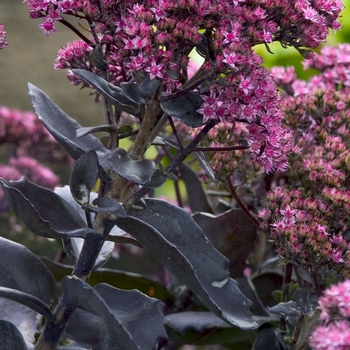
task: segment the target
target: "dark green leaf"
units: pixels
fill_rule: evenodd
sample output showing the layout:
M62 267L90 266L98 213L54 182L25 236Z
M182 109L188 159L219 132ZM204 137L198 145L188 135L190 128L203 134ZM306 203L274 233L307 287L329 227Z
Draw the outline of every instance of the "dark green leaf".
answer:
M213 214L213 210L210 203L208 198L205 192L202 184L198 176L190 167L185 164L180 165L181 177L185 184L189 203L192 213L199 212L204 212Z
M33 85L29 83L29 94L35 111L39 119L61 146L62 148L66 150L73 159L78 159L83 154L90 150L95 150L99 157L103 158L107 151L106 149L98 139L91 134L80 137L77 136L77 131L81 128L80 124L70 117L64 112L42 91Z
M0 348L3 350L27 350L27 346L26 345L23 337L19 330L10 322L2 320L0 320Z
M139 105L145 104L146 102L144 98L140 95L139 88L136 83L124 82L123 81L120 85L121 88L125 96L131 101Z
M97 181L99 174L99 165L96 152L92 150L84 154L79 157L73 164L70 174L69 180L69 184L73 198L81 205L88 204L90 203L90 193L94 187Z
M248 307L252 304L241 292L237 286L237 282L230 278L228 268L228 260L216 250L186 210L179 208L164 201L151 199L145 199L146 207L135 205L128 211L129 217L116 219L116 225L132 235L146 248L183 283L196 294L203 303L214 313L229 323L244 329L256 328L257 324L253 320Z
M189 92L182 96L168 101L164 101L160 103L162 110L170 116L178 119L183 122L189 126L194 127L198 127L203 125L203 116L196 111L202 106L203 101L199 93L193 92Z
M204 232L209 239L218 250L230 260L229 266L230 272L232 277L241 277L246 266L246 260L254 245L256 237L256 229L254 225L240 209L233 209L217 216L205 213L195 213L193 216L194 219Z
M16 243L1 237L0 238L0 286L15 289L29 294L36 297L46 304L56 304L58 299L58 291L56 282L48 269L35 255L22 245Z
M141 275L113 269L101 268L100 269L92 271L89 280L90 285L94 286L100 283L107 283L117 288L128 290L136 289L149 296L165 301L172 301L173 297L166 288L157 282L146 278ZM43 257L42 260L43 262L53 274L57 282L59 282L66 276L72 274L73 267L55 262L47 258Z
M4 287L0 287L0 297L2 298L9 299L28 307L33 310L50 319L54 318L53 317L52 313L49 306L36 297L27 293L22 292L18 290ZM0 315L1 318L1 312Z
M210 312L189 312L182 312L168 315L164 317L164 322L167 327L169 338L177 343L186 344L200 345L237 343L245 341L250 343L250 348L257 333L257 330L242 330L236 327L231 326Z
M12 209L16 214L32 232L38 235L51 238L74 237L85 237L89 235L97 235L98 232L87 228L85 222L69 203L53 191L37 185L25 179L17 181L8 181L0 179L6 197Z
M139 87L139 92L141 96L142 97L146 100L148 101L152 97L159 87L160 85L160 80L156 79L152 79L152 80L147 77L145 77L141 83Z
M150 160L134 160L130 158L125 150L121 148L116 148L118 149L113 150L110 157L110 162L111 167L117 174L126 179L132 182L143 185L151 181L153 175L156 171L156 167L154 162Z
M138 117L138 105L128 99L123 92L122 89L109 83L104 79L96 74L86 70L80 69L72 69L71 71L78 76L83 79L87 82L120 110Z

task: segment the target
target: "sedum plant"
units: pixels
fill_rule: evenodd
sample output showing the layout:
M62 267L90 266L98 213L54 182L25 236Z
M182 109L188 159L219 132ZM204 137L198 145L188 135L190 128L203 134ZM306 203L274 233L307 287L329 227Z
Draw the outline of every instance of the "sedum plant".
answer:
M256 238L257 221L236 195L231 160L255 174L260 171L270 174L287 170L288 155L292 149L293 133L282 122L284 116L277 87L272 76L262 65L262 59L253 50L253 46L279 41L282 46L292 46L306 58L311 58L313 49L325 40L329 28L339 29L338 17L343 5L338 1L192 1L27 0L30 17L43 19L39 26L48 35L60 21L80 37L60 49L55 64L55 69L69 69L68 78L72 84L91 89L97 101L103 100L104 121L94 127L85 128L65 113L39 88L29 84L29 95L38 119L73 160L68 186L51 190L23 178L17 181L0 179L6 199L14 212L33 233L42 237L61 240L65 253L72 261L71 267L36 257L22 245L0 238L0 263L4 268L0 276L0 297L7 299L2 308L10 315L0 320L2 348L49 350L54 349L173 349L198 337L203 344L224 343L251 347L255 338L254 349L279 349L288 346L267 321L276 322L264 305L255 289L244 276L247 258ZM102 269L116 248L124 245L136 246L130 250L137 260L139 247L145 249L168 270L157 271L158 280ZM225 185L245 212L219 202L215 208L209 202L193 167L194 160L202 166L202 176ZM177 182L179 177L185 182L191 213L182 206L153 196L167 181ZM190 57L196 51L204 61L198 68ZM144 156L155 145L157 154L152 160ZM96 131L107 133L108 137L102 140L95 136ZM68 16L77 18L77 26L67 20ZM35 325L37 314L44 327ZM126 149L121 144L127 138L130 146ZM222 156L223 152L236 152L234 156ZM22 317L26 312L28 319L21 325ZM224 247L228 241L232 248Z

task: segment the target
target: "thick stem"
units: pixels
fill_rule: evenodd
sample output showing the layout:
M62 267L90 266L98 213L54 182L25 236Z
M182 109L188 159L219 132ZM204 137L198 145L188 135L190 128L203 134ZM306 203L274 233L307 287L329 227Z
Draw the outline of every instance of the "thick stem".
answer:
M46 323L45 328L38 341L35 347L35 350L53 350L57 348L60 339L65 328L66 324L75 310L75 306L70 303L63 294L54 312L54 317L52 321Z

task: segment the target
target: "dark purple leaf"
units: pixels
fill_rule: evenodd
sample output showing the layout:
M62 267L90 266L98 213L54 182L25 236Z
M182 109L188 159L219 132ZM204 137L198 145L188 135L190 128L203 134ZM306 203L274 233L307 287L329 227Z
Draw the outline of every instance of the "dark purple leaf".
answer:
M128 99L123 92L121 88L113 85L109 83L104 79L96 74L86 70L80 69L72 69L71 71L78 76L90 84L94 88L98 91L107 99L119 109L135 116L138 116L138 105Z
M267 308L271 313L284 316L296 317L300 317L302 315L300 307L294 300L293 300L286 302L282 302L272 307Z
M95 132L109 132L117 131L115 126L111 125L99 125L101 126L85 127L81 127L81 128L76 130L77 137L81 137Z
M115 224L132 235L146 248L183 283L215 314L231 324L244 329L251 329L257 327L249 310L251 303L241 292L237 286L237 282L230 278L228 267L228 260L216 250L187 211L170 204L165 201L150 199L145 199L146 206L134 205L128 212L128 218L118 218Z
M142 185L144 187L153 189L161 186L166 182L167 178L163 173L163 172L158 169L157 168L152 177L150 181L148 181Z
M189 92L182 96L168 101L164 101L160 103L162 110L170 116L178 119L183 122L187 125L193 127L198 127L203 125L203 116L196 111L202 106L203 101L199 93L193 92Z
M0 238L0 286L13 289L27 293L39 299L46 304L56 304L58 299L58 291L56 281L46 266L31 252L28 249L21 245L1 237Z
M132 182L143 185L151 181L153 175L156 171L156 167L154 162L150 160L134 160L130 158L125 150L121 148L116 148L118 149L113 150L110 157L110 163L111 167L117 174L126 179Z
M309 314L312 309L309 291L305 288L297 288L295 292L294 291L293 299L297 304L299 306L302 313L303 314Z
M25 293L15 289L3 287L0 287L0 297L14 301L23 305L39 313L45 317L51 319L54 317L48 305L36 297L27 293ZM0 316L1 318L1 313Z
M242 330L236 327L231 326L210 312L198 312L190 311L188 312L181 312L168 315L164 317L164 322L167 328L170 339L183 344L192 344L199 345L236 343L245 341L250 343L250 348L257 333L257 330Z
M194 153L198 161L203 169L207 175L212 181L216 181L216 178L211 166L206 158L205 153L200 151L198 151Z
M24 339L22 335L15 325L14 325L10 322L2 320L0 320L0 349L9 350L15 349L18 350L27 350L27 347L25 343Z
M80 309L92 314L98 316L104 320L103 331L102 337L96 331L96 320L90 316L80 312L73 316L66 331L76 340L85 343L90 337L94 337L97 343L99 350L119 349L122 350L148 350L155 349L160 337L167 337L162 322L162 315L159 309L161 304L159 300L150 298L137 291L125 291L119 290L107 285L97 286L94 289L84 282L74 276L69 277L65 277L62 282L62 287L67 299ZM146 320L151 317L152 323Z
M166 339L167 335L164 328L162 308L163 308L163 303L157 299L149 297L137 290L131 290L127 291L115 288L107 284L99 284L94 287L95 289L102 297L108 305L114 315L129 332L139 345L139 349L155 349L160 338Z
M92 150L84 154L79 157L73 164L71 171L69 180L69 184L73 198L81 205L88 204L90 203L90 194L96 183L99 176L99 165L96 152Z
M158 282L146 278L141 275L113 269L102 268L92 271L89 280L89 284L93 286L103 282L112 285L112 286L126 290L136 289L149 296L165 301L173 301L173 297L165 287ZM72 274L73 267L55 262L47 258L43 257L42 259L43 263L47 266L54 276L57 282L59 282L66 276Z
M246 266L246 259L253 247L257 235L255 226L240 209L233 209L217 216L205 213L196 213L192 216L196 222L202 229L208 238L219 251L229 259L229 269L232 277L241 277Z
M266 323L259 327L258 331L258 335L254 343L252 350L283 350L284 348L284 342L281 336L277 333L272 325L268 323Z
M142 97L146 100L148 101L152 97L159 87L160 85L160 80L156 79L152 79L152 80L147 77L145 77L141 83L139 87L139 92L141 96Z
M18 181L9 181L0 179L5 195L12 209L16 214L31 231L37 235L52 238L75 237L79 237L83 238L89 235L95 236L99 232L87 228L85 222L69 203L61 197L52 191L43 187L37 185L23 178Z
M281 290L283 283L283 276L279 273L267 272L253 277L252 282L259 297L263 304L267 307L271 307L277 304L277 302L273 296L273 292L277 290Z
M98 213L103 213L117 216L126 217L126 213L124 207L118 202L110 198L104 197L99 197L95 199L94 199L92 203L93 204L95 208L91 208L93 212L94 210Z
M11 300L7 299L0 298L0 317L3 321L7 321L14 325L19 331L22 335L27 347L27 350L34 350L35 335L39 332L39 325L37 321L38 317L37 312L21 304Z
M139 105L145 104L146 102L144 98L140 95L139 88L136 83L124 82L123 81L120 85L121 88L125 96L131 101Z
M77 137L77 131L82 127L78 122L71 118L64 112L42 91L33 85L29 83L29 94L35 111L39 119L65 151L66 150L73 159L78 159L83 154L91 150L95 150L101 159L109 152L95 136L89 134L81 137ZM100 164L104 167L102 160Z
M205 192L202 184L198 176L190 167L183 163L180 168L181 173L181 177L185 184L189 203L192 213L199 212L214 213L210 203L208 198Z

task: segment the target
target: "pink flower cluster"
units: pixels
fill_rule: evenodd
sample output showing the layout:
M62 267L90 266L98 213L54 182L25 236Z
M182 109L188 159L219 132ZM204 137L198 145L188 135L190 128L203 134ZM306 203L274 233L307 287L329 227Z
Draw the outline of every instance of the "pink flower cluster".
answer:
M6 107L0 107L0 145L5 144L12 145L12 156L17 157L33 157L40 160L46 161L63 163L68 162L68 157L50 134L41 123L33 112L24 112L14 109L10 109Z
M320 53L307 62L306 66L322 69L320 74L313 76L309 82L297 80L293 69L274 68L272 73L277 83L284 91L281 102L286 117L284 121L294 131L294 144L289 158L290 166L286 174L287 180L283 188L278 188L268 195L268 208L260 212L264 227L275 241L279 255L287 261L292 261L302 264L318 282L320 288L323 289L338 278L348 278L350 270L350 188L350 133L349 129L350 117L350 94L349 85L346 75L348 71L350 60L346 57L350 51L350 45L344 44L333 48L323 48Z
M7 34L8 33L3 30L3 26L4 25L0 24L0 49L1 49L5 48L8 44L6 40Z
M254 45L279 41L284 46L293 46L305 56L310 58L311 52L301 48L315 48L326 39L329 28L340 29L338 18L343 6L340 0L295 1L281 0L258 1L194 0L150 0L146 1L134 0L118 2L107 0L97 2L89 0L25 0L28 4L31 18L43 17L43 22L40 26L46 34L55 31L54 22L63 20L62 16L71 15L88 22L94 38L87 38L75 28L74 31L83 39L70 43L60 50L55 65L56 69L73 68L87 69L99 74L101 69L107 70L106 79L116 85L134 78L138 84L145 73L152 79L160 79L163 83L163 95L170 95L180 89L187 91L200 89L204 103L197 111L203 115L204 122L213 119L231 123L240 122L247 124L247 140L253 155L267 173L286 169L291 135L281 124L282 116L276 86L266 70L261 67L262 59L251 49ZM189 54L195 47L205 57L205 61L193 77L188 77ZM70 73L69 78L73 84L87 84Z
M60 147L49 133L40 122L34 113L30 112L22 112L18 110L12 110L5 107L0 107L0 145L7 146L10 156L8 165L0 164L0 177L10 180L18 180L23 176L38 184L52 189L59 184L59 178L48 168L40 164L38 160L47 162L63 164L64 163L68 164L68 158ZM1 189L0 194L0 202L3 198L3 193Z
M327 289L319 300L319 308L321 311L320 319L325 322L321 325L317 326L310 338L310 345L315 350L346 350L350 348L350 326L349 322L350 318L350 280L347 280L337 285L334 285Z

